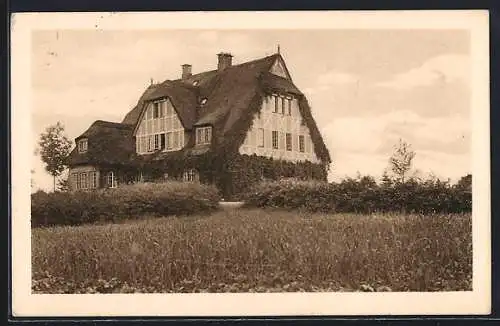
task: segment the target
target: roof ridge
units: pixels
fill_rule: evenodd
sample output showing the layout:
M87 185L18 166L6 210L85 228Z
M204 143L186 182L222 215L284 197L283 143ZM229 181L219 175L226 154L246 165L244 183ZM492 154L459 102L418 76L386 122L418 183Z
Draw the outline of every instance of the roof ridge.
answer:
M269 59L272 57L276 57L281 56L280 54L276 53L274 54L259 58L232 65L226 69L229 69L246 65L252 64ZM205 74L212 73L216 73L219 71L216 69L211 69L213 70L202 71L195 74L193 74L188 78L190 79L195 78L200 75ZM161 83L163 83L169 81L174 82L183 81L182 78L177 78L179 79L171 80L168 79Z

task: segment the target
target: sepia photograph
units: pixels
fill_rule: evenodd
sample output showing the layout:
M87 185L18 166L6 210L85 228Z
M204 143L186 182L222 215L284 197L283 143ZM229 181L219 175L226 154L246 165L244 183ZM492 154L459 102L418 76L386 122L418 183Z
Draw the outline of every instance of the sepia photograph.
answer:
M13 286L19 310L39 314L92 314L82 299L93 305L100 315L113 314L144 295L155 295L156 303L141 301L146 313L160 314L161 301L187 305L164 313L206 315L210 303L217 305L211 312L239 314L312 314L409 313L432 309L431 313L489 312L489 187L488 14L481 11L456 12L330 13L190 13L82 14L68 13L13 16L12 67L13 184L24 184L13 191ZM403 303L405 298L421 300L422 304ZM128 313L139 314L137 306Z

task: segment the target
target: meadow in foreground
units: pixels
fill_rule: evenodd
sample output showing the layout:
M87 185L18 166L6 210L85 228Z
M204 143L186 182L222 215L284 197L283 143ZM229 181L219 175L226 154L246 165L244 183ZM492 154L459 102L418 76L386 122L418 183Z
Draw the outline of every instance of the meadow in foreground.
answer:
M71 227L36 228L32 230L32 290L37 293L224 292L340 291L441 291L472 290L472 247L470 214L458 215L397 215L315 214L266 209L223 210L208 216L169 217L112 224Z

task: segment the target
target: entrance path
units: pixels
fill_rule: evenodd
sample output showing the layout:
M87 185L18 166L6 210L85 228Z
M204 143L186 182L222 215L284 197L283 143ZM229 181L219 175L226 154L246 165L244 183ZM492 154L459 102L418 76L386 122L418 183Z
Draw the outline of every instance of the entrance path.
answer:
M229 202L221 201L220 203L219 201L219 206L223 209L232 209L239 208L244 205L244 202Z

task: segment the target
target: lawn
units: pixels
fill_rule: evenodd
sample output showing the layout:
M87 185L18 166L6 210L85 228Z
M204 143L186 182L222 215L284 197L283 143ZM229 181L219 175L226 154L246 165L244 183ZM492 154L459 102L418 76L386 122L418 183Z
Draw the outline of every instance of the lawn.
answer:
M394 215L317 214L257 209L238 209L221 211L203 216L153 218L116 224L76 226L32 229L32 263L33 289L34 293L203 292L271 292L294 291L438 291L472 290L472 244L470 215Z

